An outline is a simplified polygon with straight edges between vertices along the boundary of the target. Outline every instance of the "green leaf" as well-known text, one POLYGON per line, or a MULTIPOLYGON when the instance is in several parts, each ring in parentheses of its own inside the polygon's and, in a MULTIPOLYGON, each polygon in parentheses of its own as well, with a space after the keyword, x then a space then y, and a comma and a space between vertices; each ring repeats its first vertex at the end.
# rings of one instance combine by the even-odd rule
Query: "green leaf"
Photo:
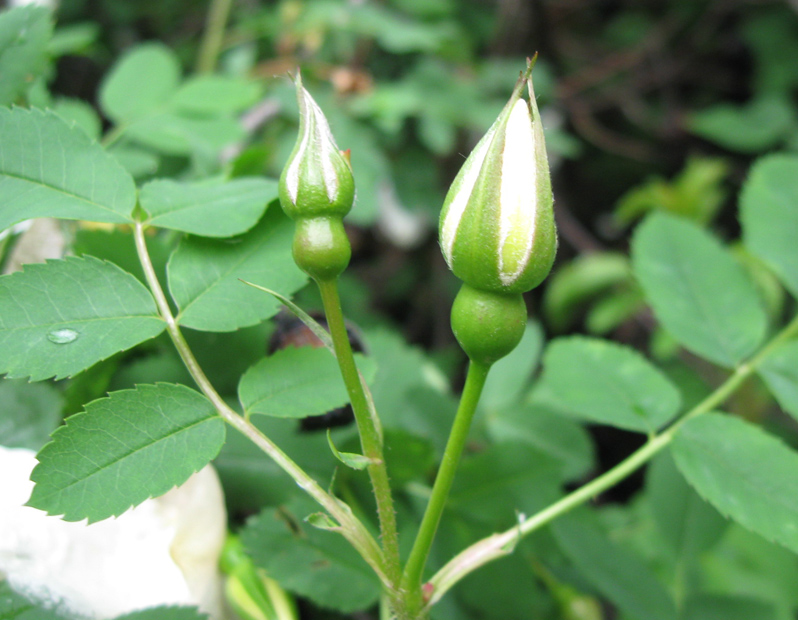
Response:
POLYGON ((135 277, 112 264, 90 257, 69 259, 26 265, 23 271, 0 277, 0 373, 8 373, 9 377, 29 377, 33 380, 70 376, 119 351, 125 350, 158 335, 166 326, 158 315, 154 300, 149 292, 135 277))
POLYGON ((75 125, 84 131, 88 137, 94 140, 99 140, 101 133, 101 120, 98 115, 90 104, 80 99, 66 98, 63 97, 56 100, 53 106, 53 110, 70 125, 75 125))
POLYGON ((114 620, 207 620, 209 616, 192 607, 164 606, 159 606, 133 612, 116 617, 114 620))
POLYGON ((336 447, 332 438, 330 429, 328 427, 327 432, 327 440, 331 451, 336 459, 348 467, 357 470, 364 470, 373 460, 361 454, 345 452, 340 452, 336 447))
POLYGON ((728 251, 712 236, 685 220, 663 214, 654 214, 638 227, 633 240, 632 253, 634 271, 656 316, 664 328, 689 350, 722 366, 734 367, 754 352, 761 342, 767 329, 767 316, 756 289, 749 277, 728 251))
POLYGON ((117 123, 128 122, 147 115, 167 103, 176 91, 180 80, 181 69, 176 54, 161 43, 146 43, 134 47, 119 60, 101 85, 99 96, 100 104, 105 114, 117 123))
POLYGON ((14 591, 6 580, 0 580, 0 620, 73 620, 66 613, 62 615, 55 610, 47 608, 14 591))
POLYGON ((773 605, 763 600, 741 596, 725 596, 704 594, 689 597, 686 601, 679 620, 777 620, 776 610, 773 605))
POLYGON ((303 498, 277 511, 268 511, 251 520, 244 529, 241 538, 248 552, 256 564, 265 570, 287 590, 307 598, 320 606, 335 609, 345 613, 370 607, 377 599, 380 591, 380 584, 373 572, 341 535, 316 528, 302 521, 306 515, 314 511, 317 507, 308 500, 303 498))
POLYGON ((774 437, 738 418, 714 413, 691 419, 681 427, 672 444, 674 459, 681 472, 698 493, 723 513, 767 539, 798 552, 798 454, 774 437))
POLYGON ((268 204, 277 198, 277 182, 271 179, 251 178, 240 178, 229 180, 215 179, 196 182, 179 182, 163 179, 144 184, 140 193, 140 204, 150 216, 148 223, 153 226, 177 230, 208 237, 228 237, 241 234, 252 228, 261 218, 268 204))
POLYGON ((603 340, 580 337, 570 337, 553 340, 544 354, 544 371, 539 385, 558 407, 581 418, 634 431, 649 433, 656 431, 676 415, 682 405, 679 392, 664 375, 633 349, 603 340))
POLYGON ((177 319, 181 325, 204 331, 231 331, 258 323, 276 314, 279 309, 279 303, 240 281, 246 280, 289 295, 303 286, 308 277, 295 266, 291 253, 294 225, 277 209, 269 209, 261 223, 242 237, 224 241, 192 237, 184 239, 169 261, 168 271, 170 291, 180 310, 177 319))
POLYGON ((483 389, 480 401, 481 405, 489 409, 493 409, 512 404, 518 402, 531 380, 533 370, 537 365, 543 345, 543 333, 540 324, 535 322, 529 322, 520 343, 510 354, 496 362, 493 366, 483 389))
POLYGON ((446 508, 469 521, 483 523, 495 529, 511 527, 518 519, 519 514, 534 514, 558 498, 558 464, 553 459, 539 451, 519 443, 507 443, 492 446, 475 456, 463 460, 452 487, 446 508))
POLYGON ((170 101, 170 107, 189 114, 208 115, 234 113, 244 110, 257 102, 262 90, 261 86, 256 82, 240 78, 217 75, 204 75, 190 78, 179 88, 170 101))
POLYGON ((783 410, 798 420, 798 341, 790 341, 780 346, 769 354, 760 364, 758 368, 759 375, 763 378, 771 392, 779 403, 783 410))
POLYGON ((587 580, 629 617, 644 620, 676 620, 676 611, 674 602, 663 586, 644 563, 636 556, 622 547, 613 543, 601 529, 596 518, 584 509, 559 518, 552 525, 552 530, 562 550, 581 572, 587 580))
POLYGON ((726 529, 727 521, 713 508, 702 499, 687 483, 679 472, 670 454, 665 452, 652 461, 646 473, 646 496, 656 523, 665 540, 680 563, 693 561, 703 552, 712 547, 722 536, 726 529))
POLYGON ((163 112, 141 118, 125 126, 125 137, 166 155, 187 156, 198 150, 217 150, 245 138, 245 132, 239 121, 232 117, 206 117, 184 116, 171 112, 163 112))
POLYGON ((520 442, 530 446, 557 460, 563 469, 562 477, 566 480, 574 480, 586 475, 593 466, 594 461, 593 448, 589 435, 583 426, 541 405, 513 404, 489 413, 486 421, 488 432, 495 442, 520 442))
POLYGON ((33 80, 43 74, 47 66, 47 45, 52 33, 52 25, 51 12, 45 8, 31 4, 5 11, 0 16, 0 95, 0 105, 11 105, 27 90, 33 80))
POLYGON ((740 214, 743 230, 743 239, 748 249, 761 258, 771 267, 784 285, 794 296, 798 297, 798 246, 795 242, 795 231, 798 227, 798 155, 774 155, 760 159, 753 165, 740 197, 740 214))
MULTIPOLYGON (((260 361, 244 374, 239 385, 239 399, 247 415, 262 414, 278 417, 301 418, 325 413, 350 401, 335 358, 326 349, 309 347, 289 347, 278 351, 260 361)), ((357 355, 358 367, 368 380, 372 379, 376 371, 376 366, 371 359, 357 355)))
POLYGON ((130 223, 136 199, 136 192, 132 177, 122 168, 115 158, 108 154, 78 127, 70 127, 57 113, 34 110, 0 108, 0 230, 27 219, 38 217, 51 217, 113 223, 130 223))
POLYGON ((181 484, 215 457, 224 443, 225 425, 209 401, 198 393, 184 386, 163 383, 152 386, 143 385, 134 390, 116 392, 86 405, 85 412, 71 416, 53 435, 53 440, 36 455, 39 462, 30 477, 36 484, 28 504, 69 521, 87 520, 94 522, 118 515, 149 498, 162 495, 175 486, 181 484))
POLYGON ((0 445, 14 448, 21 447, 37 450, 49 440, 50 434, 60 425, 63 398, 58 390, 51 385, 44 383, 29 383, 23 380, 0 380, 0 403, 2 403, 2 415, 0 415, 0 445))
POLYGON ((784 97, 764 96, 742 106, 727 104, 720 104, 691 115, 688 121, 688 127, 695 134, 731 150, 746 153, 756 153, 775 146, 783 142, 785 136, 795 120, 792 103, 784 97))

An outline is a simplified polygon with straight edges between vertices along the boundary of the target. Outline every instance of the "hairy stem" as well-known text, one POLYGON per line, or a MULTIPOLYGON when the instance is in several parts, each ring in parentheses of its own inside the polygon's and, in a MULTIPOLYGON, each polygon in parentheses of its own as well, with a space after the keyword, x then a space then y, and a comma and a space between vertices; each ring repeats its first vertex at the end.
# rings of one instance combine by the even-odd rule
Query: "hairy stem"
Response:
POLYGON ((435 604, 453 585, 478 568, 494 560, 509 554, 520 539, 552 521, 556 518, 612 487, 646 463, 671 442, 682 425, 688 420, 713 410, 733 394, 771 352, 784 342, 798 334, 798 315, 747 362, 738 367, 729 377, 708 396, 660 434, 652 436, 643 446, 613 468, 534 515, 522 521, 515 527, 502 533, 495 534, 472 545, 456 556, 437 572, 430 581, 431 593, 427 607, 435 604))
POLYGON ((382 552, 377 543, 362 523, 355 517, 347 506, 328 493, 311 477, 254 425, 229 407, 211 384, 192 352, 175 319, 155 272, 146 246, 143 223, 137 220, 134 230, 136 248, 147 282, 154 297, 160 314, 166 323, 167 332, 187 369, 201 391, 211 402, 223 420, 247 437, 263 451, 280 467, 295 480, 297 484, 326 510, 338 524, 337 530, 355 547, 384 583, 388 583, 382 552))
POLYGON ((395 590, 401 575, 396 518, 382 445, 382 438, 361 382, 361 377, 355 363, 340 303, 336 279, 316 280, 321 294, 325 313, 336 356, 351 403, 360 437, 364 455, 371 460, 367 468, 375 496, 387 572, 395 590))
POLYGON ((233 0, 211 0, 210 6, 207 15, 205 28, 198 55, 196 69, 198 73, 209 73, 214 71, 222 45, 225 29, 233 0))
POLYGON ((454 422, 422 521, 405 569, 403 584, 409 595, 411 608, 416 608, 423 605, 421 598, 421 584, 424 569, 455 475, 466 441, 477 405, 489 371, 491 367, 471 361, 468 368, 466 381, 454 422))

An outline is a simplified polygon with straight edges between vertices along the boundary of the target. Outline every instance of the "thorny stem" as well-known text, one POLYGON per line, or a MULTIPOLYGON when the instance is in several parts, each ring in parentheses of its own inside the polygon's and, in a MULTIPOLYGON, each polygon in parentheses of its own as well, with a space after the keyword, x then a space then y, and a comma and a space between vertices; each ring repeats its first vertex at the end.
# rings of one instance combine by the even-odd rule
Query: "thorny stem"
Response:
POLYGON ((411 609, 416 609, 424 606, 421 597, 421 582, 424 569, 455 475, 466 441, 474 414, 489 371, 490 366, 470 361, 466 381, 452 428, 424 515, 404 572, 403 586, 407 590, 411 609))
POLYGON ((206 21, 205 29, 198 54, 196 69, 198 73, 209 73, 214 71, 222 45, 226 25, 233 0, 211 0, 206 21))
POLYGON ((398 586, 401 575, 396 518, 387 470, 382 447, 382 440, 377 420, 373 419, 371 409, 363 388, 358 370, 355 363, 341 307, 337 286, 337 282, 335 278, 327 280, 317 280, 328 326, 333 343, 336 356, 350 400, 359 434, 364 455, 371 460, 367 468, 370 477, 376 501, 387 574, 393 585, 393 591, 398 586))
POLYGON ((660 434, 652 436, 643 446, 613 468, 534 515, 521 521, 515 528, 488 537, 470 546, 451 560, 430 579, 431 595, 427 603, 427 608, 436 603, 453 585, 478 568, 494 560, 509 554, 520 539, 547 524, 568 511, 612 487, 646 463, 671 442, 682 425, 688 420, 708 412, 720 405, 738 388, 777 347, 798 334, 798 315, 755 355, 739 367, 719 386, 708 396, 660 434))
POLYGON ((389 584, 385 569, 383 555, 377 543, 365 527, 352 513, 348 506, 328 493, 287 455, 255 426, 228 406, 212 385, 193 354, 180 329, 158 280, 147 249, 144 232, 145 226, 141 221, 137 221, 134 228, 134 234, 137 253, 150 289, 153 295, 160 314, 166 323, 166 330, 187 369, 202 392, 211 402, 223 420, 247 437, 262 450, 280 467, 296 481, 297 485, 312 497, 337 521, 338 527, 334 528, 348 540, 374 570, 384 584, 389 584))

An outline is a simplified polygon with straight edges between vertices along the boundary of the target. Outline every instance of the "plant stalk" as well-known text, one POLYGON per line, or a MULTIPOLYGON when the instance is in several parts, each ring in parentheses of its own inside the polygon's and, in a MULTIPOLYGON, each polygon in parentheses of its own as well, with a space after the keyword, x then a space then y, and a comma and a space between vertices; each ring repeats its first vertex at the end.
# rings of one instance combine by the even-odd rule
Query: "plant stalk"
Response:
POLYGON ((489 371, 490 366, 470 361, 465 384, 453 425, 423 518, 406 566, 403 579, 403 586, 410 598, 411 609, 423 606, 421 590, 423 572, 443 512, 468 435, 473 417, 489 371))
POLYGON ((215 70, 222 45, 225 29, 232 4, 232 0, 212 0, 207 15, 205 28, 198 55, 196 67, 197 73, 209 73, 215 70))
POLYGON ((246 436, 296 481, 297 485, 317 501, 337 522, 339 527, 335 528, 353 545, 373 569, 384 584, 389 584, 382 552, 377 543, 362 523, 356 518, 348 507, 327 492, 286 454, 254 425, 229 407, 211 384, 192 352, 176 321, 158 280, 146 246, 143 222, 137 221, 134 228, 136 249, 149 287, 153 295, 160 314, 166 323, 167 332, 187 369, 203 394, 208 398, 224 421, 246 436))
POLYGON ((359 434, 364 455, 371 460, 367 468, 369 474, 376 500, 382 542, 385 558, 386 570, 395 590, 401 580, 401 566, 399 557, 398 534, 395 513, 388 475, 382 447, 382 438, 376 420, 372 418, 371 409, 361 382, 361 377, 355 363, 341 307, 336 278, 324 280, 320 279, 316 280, 321 296, 328 326, 339 366, 350 400, 359 434))
POLYGON ((682 425, 690 419, 711 411, 728 399, 746 379, 750 377, 766 357, 780 345, 798 334, 798 315, 756 354, 745 363, 736 368, 730 376, 708 396, 661 433, 653 436, 640 448, 613 468, 534 515, 520 522, 516 527, 481 540, 467 548, 451 560, 430 579, 431 593, 425 608, 432 606, 454 585, 477 568, 512 552, 517 542, 522 538, 615 485, 646 463, 671 442, 682 425))

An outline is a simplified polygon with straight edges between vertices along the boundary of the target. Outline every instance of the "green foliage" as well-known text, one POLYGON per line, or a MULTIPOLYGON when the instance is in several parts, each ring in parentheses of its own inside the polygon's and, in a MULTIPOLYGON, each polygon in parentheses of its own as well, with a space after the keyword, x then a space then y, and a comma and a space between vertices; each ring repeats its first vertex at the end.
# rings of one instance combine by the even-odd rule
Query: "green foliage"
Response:
POLYGON ((659 371, 633 350, 601 340, 573 337, 557 339, 550 344, 544 356, 544 370, 540 389, 545 391, 545 398, 555 405, 578 417, 634 431, 652 433, 674 417, 680 408, 681 400, 678 391, 659 371))
POLYGON ((795 176, 798 169, 798 158, 791 155, 774 155, 760 160, 753 166, 741 195, 741 216, 745 243, 749 250, 769 264, 785 286, 794 296, 798 296, 798 251, 792 234, 798 225, 798 211, 795 207, 798 196, 798 181, 795 176))
POLYGON ((785 412, 798 419, 798 342, 793 341, 784 344, 779 347, 764 360, 759 370, 760 375, 785 412))
POLYGON ((88 404, 84 413, 70 417, 66 425, 53 434, 53 440, 38 453, 38 464, 31 476, 36 485, 28 504, 71 521, 86 519, 93 522, 119 515, 148 498, 157 496, 182 483, 216 456, 224 442, 225 432, 224 424, 208 401, 193 390, 177 385, 160 384, 153 386, 140 386, 135 390, 115 392, 108 397, 88 404))
POLYGON ((798 505, 796 487, 798 483, 798 455, 784 444, 755 426, 733 417, 712 413, 688 421, 679 431, 673 445, 673 454, 679 469, 700 494, 721 512, 766 538, 784 545, 794 551, 798 551, 798 530, 790 525, 795 522, 798 505))
POLYGON ((32 80, 47 68, 47 48, 53 27, 50 13, 46 8, 30 5, 15 8, 0 15, 0 83, 0 105, 14 104, 28 89, 32 80))
MULTIPOLYGON (((265 358, 249 369, 243 376, 239 385, 239 398, 246 415, 263 414, 272 416, 300 418, 324 413, 348 403, 348 396, 340 378, 340 371, 334 358, 327 349, 308 347, 297 348, 289 347, 265 358)), ((368 358, 362 358, 361 370, 368 379, 374 375, 375 367, 368 358)))
POLYGON ((767 327, 767 317, 752 282, 742 268, 716 239, 687 221, 662 214, 653 214, 639 227, 634 236, 632 252, 634 272, 663 327, 684 346, 695 353, 720 365, 731 367, 737 365, 754 352, 764 337, 767 327))
POLYGON ((379 583, 370 569, 342 538, 307 524, 304 520, 315 506, 302 499, 276 511, 266 511, 248 523, 242 534, 242 541, 255 562, 277 578, 281 586, 291 592, 303 595, 321 606, 347 612, 368 607, 377 600, 379 593, 379 583))
POLYGON ((81 131, 75 131, 59 116, 51 112, 0 108, 0 175, 3 201, 0 207, 0 231, 31 217, 52 217, 114 223, 131 223, 136 196, 133 180, 117 161, 81 131))
POLYGON ((0 400, 3 404, 3 415, 0 419, 0 445, 8 447, 21 447, 37 450, 47 443, 51 432, 56 429, 61 420, 61 411, 63 404, 63 397, 57 389, 46 383, 28 384, 24 379, 0 381, 0 400))
POLYGON ((49 609, 12 590, 7 581, 3 580, 0 583, 0 617, 3 620, 70 620, 66 614, 59 613, 55 610, 49 609))
POLYGON ((152 296, 136 278, 112 264, 92 258, 72 258, 40 265, 27 265, 24 271, 0 277, 0 370, 10 377, 29 377, 34 380, 70 376, 112 355, 158 335, 166 326, 158 314, 152 296))
POLYGON ((279 308, 278 302, 246 284, 242 280, 266 286, 288 295, 301 288, 308 279, 293 263, 290 254, 292 235, 291 224, 276 207, 269 210, 263 220, 249 232, 234 240, 218 240, 195 237, 185 237, 170 258, 168 268, 169 289, 179 309, 177 320, 181 325, 205 331, 230 331, 255 324, 276 314, 279 308))

